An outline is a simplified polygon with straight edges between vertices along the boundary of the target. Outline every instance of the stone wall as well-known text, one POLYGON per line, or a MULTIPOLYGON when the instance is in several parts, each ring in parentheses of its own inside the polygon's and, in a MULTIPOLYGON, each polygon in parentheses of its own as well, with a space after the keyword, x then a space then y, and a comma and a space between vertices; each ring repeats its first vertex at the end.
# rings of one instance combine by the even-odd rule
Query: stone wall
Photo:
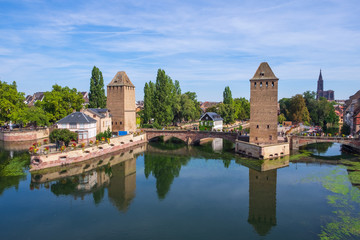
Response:
POLYGON ((10 142, 29 141, 45 138, 49 137, 49 129, 47 128, 48 129, 34 130, 21 130, 8 131, 0 132, 0 139, 1 141, 10 142))
POLYGON ((52 153, 40 155, 35 155, 31 157, 31 171, 52 167, 60 166, 79 162, 87 160, 101 156, 123 149, 142 143, 146 142, 146 135, 144 134, 137 136, 135 136, 131 135, 120 136, 115 138, 110 138, 110 144, 106 143, 100 144, 97 146, 95 145, 84 148, 84 150, 79 148, 78 149, 69 151, 52 153))
POLYGON ((289 143, 285 143, 268 145, 259 145, 251 143, 249 143, 241 141, 236 141, 235 146, 235 151, 238 153, 251 157, 261 159, 266 159, 275 158, 283 156, 289 155, 290 153, 289 143))

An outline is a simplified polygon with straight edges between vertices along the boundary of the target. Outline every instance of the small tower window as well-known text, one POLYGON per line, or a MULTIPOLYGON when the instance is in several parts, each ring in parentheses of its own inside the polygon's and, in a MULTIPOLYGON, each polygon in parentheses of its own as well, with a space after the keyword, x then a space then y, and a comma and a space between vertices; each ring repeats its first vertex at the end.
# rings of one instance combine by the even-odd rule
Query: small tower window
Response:
POLYGON ((268 87, 268 82, 266 82, 266 87, 268 87))
POLYGON ((256 87, 257 83, 255 81, 254 83, 254 87, 256 87))
POLYGON ((270 125, 267 125, 268 130, 270 127, 270 125))
POLYGON ((262 87, 262 82, 260 82, 260 87, 262 87))
POLYGON ((269 140, 272 140, 272 135, 269 135, 269 140))
POLYGON ((259 126, 259 125, 257 125, 256 127, 258 130, 259 126))
POLYGON ((120 122, 120 125, 122 125, 122 122, 120 122))
POLYGON ((256 142, 258 139, 258 137, 255 137, 256 142))
POLYGON ((274 82, 272 82, 272 87, 274 87, 274 82))

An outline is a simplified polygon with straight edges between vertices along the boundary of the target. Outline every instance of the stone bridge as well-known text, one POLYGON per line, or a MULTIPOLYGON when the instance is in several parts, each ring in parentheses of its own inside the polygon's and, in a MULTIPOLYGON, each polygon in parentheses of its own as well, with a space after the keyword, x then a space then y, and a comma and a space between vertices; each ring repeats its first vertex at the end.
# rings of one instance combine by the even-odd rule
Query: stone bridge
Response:
POLYGON ((154 138, 162 136, 164 137, 164 141, 173 137, 177 138, 183 141, 189 145, 198 143, 201 139, 208 138, 221 138, 230 141, 234 143, 238 139, 244 141, 248 141, 248 136, 241 136, 237 133, 227 132, 197 131, 185 130, 151 130, 147 129, 145 130, 147 138, 148 141, 154 138))
POLYGON ((306 144, 318 143, 327 142, 340 143, 351 147, 358 151, 360 151, 360 139, 349 138, 339 137, 332 137, 312 136, 290 136, 289 139, 290 145, 290 149, 297 149, 301 146, 308 145, 306 144))

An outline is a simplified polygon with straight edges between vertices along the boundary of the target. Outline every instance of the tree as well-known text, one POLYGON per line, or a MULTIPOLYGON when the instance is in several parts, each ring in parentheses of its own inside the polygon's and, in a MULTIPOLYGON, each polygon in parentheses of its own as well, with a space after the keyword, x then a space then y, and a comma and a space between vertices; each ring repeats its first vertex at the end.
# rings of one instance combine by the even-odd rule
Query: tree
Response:
POLYGON ((174 116, 173 114, 171 92, 172 94, 172 81, 170 77, 166 75, 165 71, 160 69, 159 68, 157 75, 155 86, 155 104, 156 108, 155 115, 155 121, 162 126, 167 125, 172 122, 174 116))
POLYGON ((283 124, 284 121, 286 121, 286 119, 283 113, 281 113, 278 117, 278 122, 281 124, 283 124))
POLYGON ((310 121, 309 113, 304 99, 302 95, 298 94, 294 96, 293 96, 290 101, 289 113, 290 117, 291 120, 298 123, 302 122, 306 124, 308 124, 310 121))
POLYGON ((181 91, 180 84, 178 80, 175 80, 175 83, 172 88, 172 108, 174 117, 173 119, 173 123, 182 121, 181 120, 181 91))
POLYGON ((145 123, 149 123, 151 119, 153 110, 153 105, 152 103, 153 99, 152 99, 153 97, 151 93, 151 90, 148 83, 145 83, 144 90, 144 108, 142 114, 144 124, 145 123))
POLYGON ((223 103, 226 104, 232 105, 233 104, 233 100, 231 91, 228 85, 227 87, 225 87, 223 94, 223 103))
POLYGON ((247 99, 243 98, 235 98, 234 100, 235 118, 240 120, 249 119, 250 117, 250 103, 247 99))
POLYGON ((0 122, 1 124, 5 122, 7 122, 11 120, 15 120, 16 116, 17 115, 19 111, 21 111, 26 108, 26 106, 24 102, 25 98, 23 93, 17 91, 17 86, 15 80, 12 84, 8 84, 5 82, 0 81, 0 122))
POLYGON ((34 106, 26 108, 16 113, 16 117, 14 113, 15 121, 18 123, 29 125, 29 124, 35 126, 35 127, 40 126, 48 126, 49 124, 49 117, 47 113, 41 108, 39 107, 34 106))
POLYGON ((82 94, 75 89, 76 88, 71 89, 68 87, 62 87, 56 84, 51 88, 53 88, 51 92, 45 92, 44 95, 43 101, 36 101, 35 106, 39 107, 45 111, 48 115, 50 122, 54 123, 72 113, 74 110, 79 111, 82 109, 84 101, 82 94))
POLYGON ((342 127, 341 130, 341 134, 348 135, 350 135, 351 131, 351 129, 349 125, 344 122, 342 127))
POLYGON ((73 140, 77 140, 77 133, 73 132, 68 129, 55 129, 50 133, 49 137, 51 142, 64 142, 66 147, 69 143, 73 140))
POLYGON ((104 87, 104 82, 103 78, 102 73, 95 65, 92 70, 92 75, 90 81, 89 102, 89 108, 105 108, 106 106, 106 99, 104 87))

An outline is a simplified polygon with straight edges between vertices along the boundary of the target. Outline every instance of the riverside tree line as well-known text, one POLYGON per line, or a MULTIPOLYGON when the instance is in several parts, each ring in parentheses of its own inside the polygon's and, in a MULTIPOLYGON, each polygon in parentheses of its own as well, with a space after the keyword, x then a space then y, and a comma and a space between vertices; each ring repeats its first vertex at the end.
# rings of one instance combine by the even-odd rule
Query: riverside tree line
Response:
MULTIPOLYGON (((84 100, 82 94, 74 88, 64 87, 56 84, 52 86, 52 90, 44 93, 43 101, 35 101, 34 106, 28 107, 25 103, 25 94, 22 92, 18 92, 16 82, 9 84, 6 82, 0 81, 0 124, 2 125, 7 122, 13 121, 12 122, 25 126, 32 125, 36 127, 39 126, 48 126, 55 123, 70 114, 74 111, 80 111, 83 107, 84 100)), ((106 107, 106 99, 102 74, 100 70, 95 65, 92 71, 92 75, 90 80, 89 107, 93 108, 106 107)))

